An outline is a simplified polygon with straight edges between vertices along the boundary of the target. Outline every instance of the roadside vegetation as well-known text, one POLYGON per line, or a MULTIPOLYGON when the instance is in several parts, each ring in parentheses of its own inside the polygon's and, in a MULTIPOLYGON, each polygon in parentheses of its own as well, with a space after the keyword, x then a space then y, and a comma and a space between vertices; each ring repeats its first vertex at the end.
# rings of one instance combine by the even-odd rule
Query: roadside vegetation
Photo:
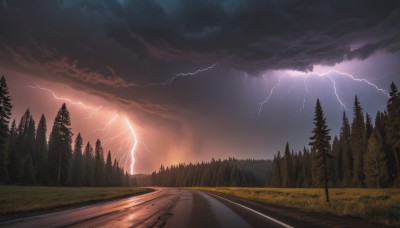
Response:
POLYGON ((110 187, 106 188, 102 187, 84 187, 80 188, 64 187, 41 187, 37 186, 33 187, 23 186, 9 186, 0 186, 0 216, 19 213, 34 212, 79 204, 93 202, 143 194, 153 191, 154 190, 148 188, 126 187, 110 187))
POLYGON ((389 225, 400 226, 400 189, 330 189, 331 206, 326 205, 324 191, 318 188, 234 188, 216 187, 218 188, 194 188, 198 190, 215 192, 270 204, 295 208, 307 211, 344 216, 353 216, 362 218, 371 221, 389 225))

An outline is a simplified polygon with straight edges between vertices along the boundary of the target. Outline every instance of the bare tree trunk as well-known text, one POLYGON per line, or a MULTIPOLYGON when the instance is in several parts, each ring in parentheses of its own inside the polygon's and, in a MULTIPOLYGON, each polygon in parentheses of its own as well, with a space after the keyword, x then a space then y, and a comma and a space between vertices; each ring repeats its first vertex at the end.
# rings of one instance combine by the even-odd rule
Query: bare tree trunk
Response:
POLYGON ((325 184, 325 190, 326 202, 329 206, 330 204, 329 194, 328 187, 328 182, 326 179, 325 184))

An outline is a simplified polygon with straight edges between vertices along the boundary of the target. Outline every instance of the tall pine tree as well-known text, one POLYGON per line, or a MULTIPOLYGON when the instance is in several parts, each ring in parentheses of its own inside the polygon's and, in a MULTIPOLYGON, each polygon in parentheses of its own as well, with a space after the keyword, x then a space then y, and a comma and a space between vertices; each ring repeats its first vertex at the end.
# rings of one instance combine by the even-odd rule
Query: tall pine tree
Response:
POLYGON ((71 178, 70 182, 72 186, 82 186, 84 183, 84 179, 85 175, 83 165, 84 167, 82 153, 83 145, 83 141, 80 133, 79 132, 75 140, 75 146, 74 146, 71 173, 71 178))
POLYGON ((283 186, 284 188, 288 188, 293 187, 294 180, 293 177, 293 164, 292 157, 290 151, 289 144, 288 141, 285 148, 285 152, 284 154, 282 172, 283 186))
POLYGON ((21 118, 18 128, 17 148, 19 156, 20 162, 23 166, 23 174, 22 178, 17 182, 25 184, 32 184, 36 182, 35 158, 35 137, 36 131, 35 126, 35 122, 31 114, 29 108, 21 118))
POLYGON ((56 116, 50 136, 49 143, 49 155, 48 159, 49 171, 52 183, 56 185, 65 185, 68 177, 68 170, 70 167, 70 162, 72 154, 72 150, 71 146, 72 140, 72 133, 71 128, 70 115, 64 102, 56 116))
POLYGON ((112 175, 113 170, 112 169, 112 164, 111 153, 112 152, 108 151, 106 163, 106 169, 105 167, 106 173, 106 185, 108 186, 112 186, 112 179, 113 173, 112 175))
POLYGON ((329 135, 329 131, 330 131, 327 127, 322 108, 319 100, 317 100, 315 111, 314 124, 315 125, 312 136, 310 137, 311 143, 310 141, 310 146, 312 146, 312 151, 314 151, 314 156, 313 163, 314 169, 318 170, 318 172, 314 179, 316 179, 317 182, 322 183, 325 188, 326 203, 329 204, 330 202, 328 188, 328 182, 332 181, 333 171, 329 167, 329 160, 333 158, 330 153, 330 141, 331 137, 329 135))
POLYGON ((390 146, 394 155, 395 162, 396 166, 396 173, 398 182, 400 182, 399 176, 400 170, 398 151, 400 148, 400 95, 398 91, 397 86, 392 82, 390 90, 390 97, 388 101, 387 106, 388 118, 386 126, 386 141, 390 146))
POLYGON ((343 120, 340 135, 340 141, 342 152, 342 182, 341 186, 346 187, 351 186, 352 179, 353 175, 353 158, 351 149, 351 145, 350 136, 351 138, 350 125, 348 119, 345 112, 343 112, 343 120))
POLYGON ((354 115, 351 132, 351 141, 353 157, 353 178, 352 183, 353 187, 365 187, 364 180, 364 172, 363 167, 365 148, 365 126, 363 112, 357 96, 355 96, 354 109, 354 115))
POLYGON ((94 160, 93 149, 90 143, 91 142, 87 142, 84 152, 84 166, 85 186, 93 186, 95 185, 94 168, 94 160))
POLYGON ((5 77, 3 75, 0 81, 0 183, 4 183, 8 182, 9 178, 8 168, 7 167, 9 162, 7 148, 6 146, 9 133, 9 122, 11 115, 12 106, 11 101, 11 97, 9 94, 8 88, 5 77))
POLYGON ((103 149, 101 145, 101 141, 98 139, 97 139, 95 147, 95 155, 94 172, 95 182, 96 186, 102 186, 104 185, 104 181, 103 180, 105 175, 104 174, 104 154, 103 149))
POLYGON ((44 115, 42 115, 39 122, 37 129, 36 138, 36 146, 35 146, 37 158, 37 180, 42 184, 48 184, 48 168, 47 164, 48 156, 48 148, 46 135, 47 133, 47 126, 46 119, 44 115))
POLYGON ((342 183, 343 175, 343 166, 342 161, 343 163, 342 153, 342 149, 338 138, 335 135, 335 137, 332 144, 332 153, 334 157, 335 155, 335 162, 334 169, 335 171, 334 186, 338 186, 342 183))

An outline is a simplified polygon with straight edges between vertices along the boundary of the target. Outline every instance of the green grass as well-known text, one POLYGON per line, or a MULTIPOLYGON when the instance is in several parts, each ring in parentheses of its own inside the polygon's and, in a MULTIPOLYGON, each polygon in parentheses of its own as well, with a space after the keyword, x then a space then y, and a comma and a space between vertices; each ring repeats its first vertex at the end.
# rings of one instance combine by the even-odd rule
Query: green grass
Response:
POLYGON ((110 199, 114 199, 120 197, 137 195, 147 193, 153 190, 146 188, 120 187, 109 187, 105 188, 99 187, 84 187, 80 188, 64 187, 42 187, 34 186, 36 187, 20 186, 0 186, 0 215, 13 214, 19 213, 34 212, 78 204, 98 201, 110 199))
POLYGON ((321 213, 332 214, 342 216, 353 216, 362 218, 371 221, 389 225, 400 226, 400 189, 330 189, 331 206, 325 205, 325 198, 323 189, 310 188, 306 189, 302 188, 293 189, 277 188, 227 188, 221 187, 219 188, 194 188, 198 190, 211 191, 226 194, 276 205, 281 205, 300 209, 306 211, 311 211, 321 213))

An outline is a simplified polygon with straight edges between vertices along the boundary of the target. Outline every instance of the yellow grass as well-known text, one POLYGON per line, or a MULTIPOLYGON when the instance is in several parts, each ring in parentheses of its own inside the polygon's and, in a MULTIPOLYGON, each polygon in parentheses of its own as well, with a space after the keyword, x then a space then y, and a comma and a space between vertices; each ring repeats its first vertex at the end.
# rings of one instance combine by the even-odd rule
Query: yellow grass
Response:
POLYGON ((34 186, 36 187, 20 186, 0 186, 0 215, 27 212, 32 212, 55 208, 63 206, 68 206, 77 204, 97 201, 117 198, 119 197, 137 195, 147 193, 153 190, 145 188, 121 187, 109 187, 105 188, 101 187, 84 187, 80 188, 64 187, 42 187, 34 186))
POLYGON ((284 188, 230 188, 220 187, 218 188, 194 188, 205 191, 211 191, 272 204, 298 208, 303 210, 321 213, 333 214, 343 216, 353 216, 389 225, 400 225, 400 189, 330 189, 331 206, 327 206, 325 203, 324 189, 308 188, 307 189, 301 188, 290 189, 284 188))

